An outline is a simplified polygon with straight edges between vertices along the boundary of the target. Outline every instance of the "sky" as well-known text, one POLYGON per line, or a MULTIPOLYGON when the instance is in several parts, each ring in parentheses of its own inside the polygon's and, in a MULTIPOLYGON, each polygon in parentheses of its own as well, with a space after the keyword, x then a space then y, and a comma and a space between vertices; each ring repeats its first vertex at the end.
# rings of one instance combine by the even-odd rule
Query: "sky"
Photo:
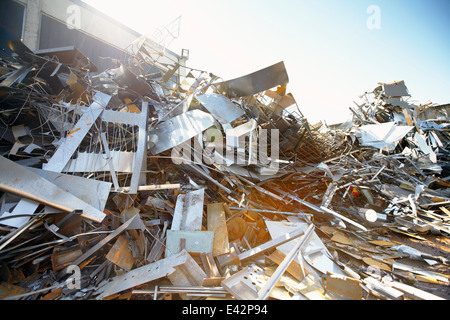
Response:
POLYGON ((322 120, 331 125, 351 119, 350 107, 355 107, 354 102, 361 102, 359 96, 374 89, 380 82, 387 83, 404 79, 411 95, 411 102, 423 104, 430 102, 441 104, 450 103, 450 0, 215 0, 83 0, 87 3, 142 34, 151 35, 181 16, 179 36, 167 47, 179 55, 183 49, 189 49, 188 66, 213 73, 228 81, 259 70, 284 60, 289 79, 287 90, 293 94, 302 113, 312 125, 322 120))

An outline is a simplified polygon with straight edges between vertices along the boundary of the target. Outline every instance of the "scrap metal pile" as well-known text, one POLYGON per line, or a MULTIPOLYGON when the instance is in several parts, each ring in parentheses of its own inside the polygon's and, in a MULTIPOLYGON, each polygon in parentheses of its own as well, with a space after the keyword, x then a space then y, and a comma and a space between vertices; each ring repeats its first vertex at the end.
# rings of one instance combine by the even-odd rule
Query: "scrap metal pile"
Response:
POLYGON ((288 78, 283 62, 237 79, 223 81, 213 74, 160 60, 161 55, 140 39, 129 48, 129 61, 114 61, 117 67, 101 72, 75 48, 32 52, 19 41, 8 43, 14 54, 0 61, 0 186, 1 190, 0 235, 0 298, 9 300, 168 299, 198 300, 211 299, 262 300, 369 299, 448 299, 450 214, 448 106, 414 106, 404 99, 409 95, 403 82, 379 85, 353 112, 353 121, 336 126, 310 125, 287 90, 288 78))

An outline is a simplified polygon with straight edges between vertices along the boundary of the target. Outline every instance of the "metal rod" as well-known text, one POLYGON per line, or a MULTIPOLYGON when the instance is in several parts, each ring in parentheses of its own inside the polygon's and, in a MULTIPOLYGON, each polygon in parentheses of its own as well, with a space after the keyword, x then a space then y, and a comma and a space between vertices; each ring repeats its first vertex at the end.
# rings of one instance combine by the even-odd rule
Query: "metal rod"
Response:
POLYGON ((337 217, 363 230, 364 231, 368 231, 365 227, 347 218, 332 210, 322 206, 321 209, 326 212, 332 214, 337 217))
POLYGON ((258 300, 266 300, 270 292, 284 273, 303 246, 304 246, 312 233, 315 225, 311 224, 306 231, 303 236, 299 239, 297 243, 277 268, 270 278, 258 292, 258 300))
POLYGON ((9 234, 3 239, 2 240, 3 243, 0 246, 0 251, 15 239, 22 233, 26 230, 32 225, 34 224, 39 217, 37 215, 35 218, 31 219, 28 223, 24 225, 20 228, 13 232, 9 234))
MULTIPOLYGON (((313 214, 309 214, 300 212, 297 213, 280 211, 267 210, 259 209, 247 208, 248 211, 251 211, 265 213, 283 214, 290 215, 300 215, 309 216, 313 216, 313 214)), ((230 207, 230 209, 235 210, 243 210, 246 208, 230 207)))
POLYGON ((65 284, 58 284, 53 286, 41 289, 26 293, 18 295, 5 297, 4 300, 13 300, 17 299, 31 295, 44 292, 51 290, 56 289, 60 287, 65 284))

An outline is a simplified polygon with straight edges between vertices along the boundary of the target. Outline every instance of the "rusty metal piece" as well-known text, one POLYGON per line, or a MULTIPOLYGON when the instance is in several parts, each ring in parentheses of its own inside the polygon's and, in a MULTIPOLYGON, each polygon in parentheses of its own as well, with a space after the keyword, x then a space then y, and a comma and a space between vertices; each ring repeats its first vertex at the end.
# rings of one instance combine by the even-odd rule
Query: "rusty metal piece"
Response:
POLYGON ((116 229, 118 228, 120 224, 120 220, 115 214, 111 213, 109 214, 108 214, 102 222, 101 224, 103 229, 107 231, 111 231, 116 229))
POLYGON ((225 278, 221 276, 221 275, 215 262, 212 254, 210 253, 201 253, 200 256, 202 263, 204 271, 206 272, 207 278, 203 279, 202 284, 202 286, 207 287, 211 287, 220 286, 221 281, 225 278))
POLYGON ((222 268, 228 265, 240 265, 241 263, 235 248, 233 247, 231 247, 229 253, 223 254, 216 257, 218 263, 221 268, 222 268))
POLYGON ((107 259, 118 266, 127 271, 131 270, 135 261, 135 260, 130 249, 130 241, 125 235, 120 235, 113 246, 110 250, 106 256, 106 260, 107 259))
POLYGON ((245 233, 247 228, 247 224, 245 220, 243 218, 239 217, 234 217, 227 222, 227 226, 229 241, 233 241, 237 239, 242 239, 245 233))
POLYGON ((19 295, 24 294, 30 291, 29 289, 20 287, 21 286, 14 285, 7 282, 1 282, 0 285, 0 300, 4 300, 8 297, 16 296, 19 295))
POLYGON ((63 288, 61 287, 60 287, 56 289, 47 294, 39 300, 55 300, 59 299, 62 295, 63 288))
POLYGON ((214 232, 213 247, 212 255, 215 256, 229 252, 229 245, 228 232, 227 228, 225 210, 222 203, 215 203, 213 204, 207 204, 207 230, 214 232))
POLYGON ((53 270, 55 273, 61 270, 70 265, 78 258, 83 254, 82 250, 78 247, 72 248, 67 249, 62 247, 55 247, 55 248, 52 254, 51 258, 53 270))

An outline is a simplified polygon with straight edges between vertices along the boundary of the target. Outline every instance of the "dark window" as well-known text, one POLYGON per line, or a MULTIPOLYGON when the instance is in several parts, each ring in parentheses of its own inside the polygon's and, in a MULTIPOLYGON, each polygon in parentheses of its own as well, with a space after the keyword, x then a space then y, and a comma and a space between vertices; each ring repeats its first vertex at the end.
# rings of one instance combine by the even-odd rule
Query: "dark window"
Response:
POLYGON ((5 43, 6 41, 19 40, 21 39, 23 26, 24 16, 25 7, 23 5, 11 0, 0 0, 0 46, 2 50, 7 50, 7 52, 10 52, 5 43))

